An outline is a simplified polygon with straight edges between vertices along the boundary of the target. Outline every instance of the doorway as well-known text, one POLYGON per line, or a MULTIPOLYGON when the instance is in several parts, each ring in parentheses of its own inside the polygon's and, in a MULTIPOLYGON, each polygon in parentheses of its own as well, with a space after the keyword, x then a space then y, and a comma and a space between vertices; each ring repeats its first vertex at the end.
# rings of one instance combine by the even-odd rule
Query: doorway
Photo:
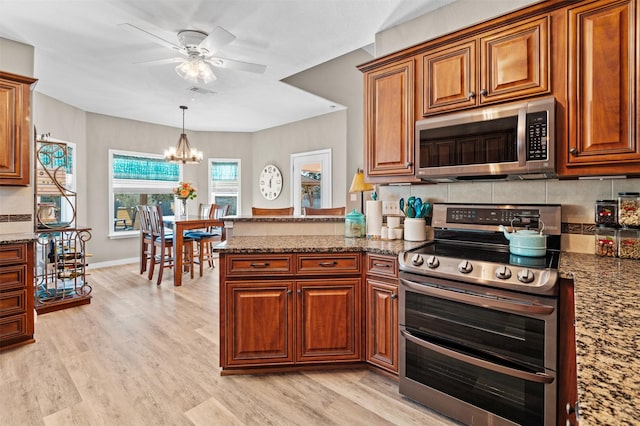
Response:
POLYGON ((292 174, 291 182, 292 194, 292 203, 294 207, 294 215, 301 215, 304 207, 312 207, 316 208, 325 207, 331 207, 332 202, 331 155, 331 149, 320 150, 291 154, 292 174))

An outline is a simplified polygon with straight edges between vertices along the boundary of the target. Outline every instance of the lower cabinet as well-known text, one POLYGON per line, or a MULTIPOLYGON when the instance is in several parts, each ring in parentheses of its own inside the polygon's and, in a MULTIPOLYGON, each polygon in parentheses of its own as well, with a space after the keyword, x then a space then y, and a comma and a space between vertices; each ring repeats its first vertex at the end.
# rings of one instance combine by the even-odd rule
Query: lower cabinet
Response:
POLYGON ((361 271, 359 253, 340 253, 315 257, 322 272, 312 273, 314 256, 307 254, 289 254, 283 256, 291 256, 290 268, 284 271, 281 262, 275 262, 283 255, 271 255, 221 254, 221 320, 221 365, 224 370, 259 367, 288 367, 300 365, 362 361, 361 271), (249 274, 245 268, 233 268, 241 263, 260 269, 254 274, 249 274), (270 266, 275 268, 271 276, 269 270, 270 266))
POLYGON ((559 293, 559 350, 558 369, 559 373, 558 396, 558 425, 578 425, 577 407, 578 402, 577 377, 576 346, 575 321, 574 284, 572 280, 563 279, 560 284, 559 293))
POLYGON ((397 259, 392 256, 375 255, 367 254, 366 301, 366 361, 377 366, 396 374, 398 373, 398 302, 397 259))
POLYGON ((32 241, 27 243, 0 244, 0 351, 28 343, 34 342, 34 309, 33 262, 34 254, 32 241))

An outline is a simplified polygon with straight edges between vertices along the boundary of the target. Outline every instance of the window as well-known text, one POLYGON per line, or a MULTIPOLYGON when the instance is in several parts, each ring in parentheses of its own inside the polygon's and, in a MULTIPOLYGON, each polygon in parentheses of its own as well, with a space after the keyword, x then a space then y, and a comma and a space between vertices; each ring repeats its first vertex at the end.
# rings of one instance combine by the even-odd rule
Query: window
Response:
POLYGON ((209 160, 209 186, 210 202, 222 205, 229 205, 229 215, 235 215, 241 213, 241 164, 240 159, 223 159, 215 158, 209 160))
POLYGON ((116 236, 137 235, 140 223, 137 219, 137 205, 161 205, 164 215, 173 215, 175 199, 172 190, 181 179, 182 170, 179 164, 165 161, 163 155, 113 150, 109 150, 110 193, 109 208, 109 236, 116 236))

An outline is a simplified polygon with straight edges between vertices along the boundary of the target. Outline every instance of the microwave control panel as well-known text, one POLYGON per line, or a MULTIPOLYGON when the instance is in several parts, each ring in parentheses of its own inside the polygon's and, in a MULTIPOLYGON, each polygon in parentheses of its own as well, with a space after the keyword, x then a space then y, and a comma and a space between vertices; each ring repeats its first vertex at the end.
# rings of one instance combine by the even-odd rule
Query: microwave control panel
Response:
POLYGON ((546 110, 538 112, 528 113, 526 117, 526 132, 527 160, 548 160, 548 146, 547 131, 548 129, 547 114, 546 110))

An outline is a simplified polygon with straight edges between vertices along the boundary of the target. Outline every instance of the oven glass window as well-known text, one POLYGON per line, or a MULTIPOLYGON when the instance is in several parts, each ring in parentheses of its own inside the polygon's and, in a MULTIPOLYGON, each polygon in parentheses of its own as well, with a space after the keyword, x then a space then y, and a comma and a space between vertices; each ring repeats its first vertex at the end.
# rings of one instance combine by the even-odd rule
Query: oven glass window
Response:
POLYGON ((545 385, 540 383, 534 383, 481 368, 440 354, 408 341, 406 341, 406 377, 485 410, 522 425, 543 425, 545 409, 544 400, 545 385))
POLYGON ((462 351, 498 364, 535 373, 545 370, 545 321, 543 320, 438 298, 407 291, 405 301, 405 326, 411 333, 424 340, 443 346, 462 351))

